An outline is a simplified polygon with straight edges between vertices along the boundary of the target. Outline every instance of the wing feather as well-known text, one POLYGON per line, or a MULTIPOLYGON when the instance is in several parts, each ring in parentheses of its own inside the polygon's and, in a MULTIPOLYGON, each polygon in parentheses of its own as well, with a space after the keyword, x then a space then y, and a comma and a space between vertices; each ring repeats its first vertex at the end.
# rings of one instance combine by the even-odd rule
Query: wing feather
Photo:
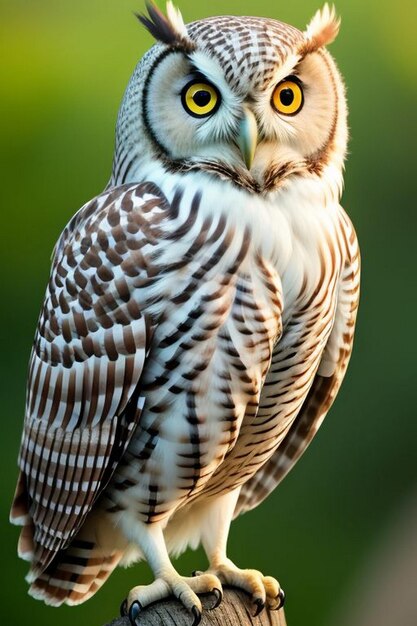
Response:
POLYGON ((126 185, 105 192, 83 207, 74 217, 64 231, 55 249, 51 274, 35 338, 29 366, 25 423, 19 458, 21 474, 11 519, 17 523, 33 526, 34 553, 32 557, 33 565, 29 578, 33 579, 48 566, 57 551, 68 545, 108 481, 125 450, 138 423, 144 400, 140 396, 139 383, 149 346, 152 328, 138 301, 137 278, 150 269, 144 266, 144 256, 136 253, 139 241, 145 247, 148 237, 155 239, 158 230, 151 226, 154 213, 158 224, 167 203, 154 186, 146 183, 142 185, 126 185), (132 223, 141 223, 142 229, 131 228, 132 223))

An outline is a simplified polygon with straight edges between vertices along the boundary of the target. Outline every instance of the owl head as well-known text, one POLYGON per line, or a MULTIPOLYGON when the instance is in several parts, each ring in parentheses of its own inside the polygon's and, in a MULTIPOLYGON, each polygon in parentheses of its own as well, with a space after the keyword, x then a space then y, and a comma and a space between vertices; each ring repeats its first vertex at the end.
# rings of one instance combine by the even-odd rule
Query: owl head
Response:
POLYGON ((339 20, 327 4, 316 13, 304 32, 282 22, 269 18, 228 16, 210 17, 185 25, 180 12, 168 1, 166 16, 153 4, 148 4, 149 16, 139 15, 139 19, 157 41, 138 64, 127 88, 119 114, 113 178, 113 184, 136 181, 150 175, 150 169, 157 165, 167 171, 197 171, 244 188, 250 192, 266 194, 286 186, 291 181, 301 177, 319 178, 326 177, 338 190, 342 183, 342 172, 347 140, 346 106, 343 82, 332 58, 324 47, 335 39, 339 29, 339 20))

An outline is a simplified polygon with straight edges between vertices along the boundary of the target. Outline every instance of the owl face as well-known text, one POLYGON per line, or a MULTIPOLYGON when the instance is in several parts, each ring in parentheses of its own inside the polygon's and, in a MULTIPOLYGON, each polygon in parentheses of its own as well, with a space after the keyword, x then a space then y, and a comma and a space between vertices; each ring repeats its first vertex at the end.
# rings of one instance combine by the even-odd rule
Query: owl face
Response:
POLYGON ((341 169, 346 147, 346 112, 343 84, 333 61, 323 46, 337 35, 338 23, 333 12, 326 7, 313 20, 304 33, 278 21, 262 18, 224 16, 202 20, 185 26, 179 13, 168 3, 166 18, 153 6, 149 6, 150 18, 139 18, 160 41, 143 60, 138 71, 146 75, 142 90, 135 89, 140 101, 134 112, 138 117, 136 124, 138 145, 145 139, 151 152, 169 166, 207 170, 224 178, 253 180, 253 188, 260 191, 275 187, 283 177, 300 172, 315 174, 324 166, 331 162, 341 169))

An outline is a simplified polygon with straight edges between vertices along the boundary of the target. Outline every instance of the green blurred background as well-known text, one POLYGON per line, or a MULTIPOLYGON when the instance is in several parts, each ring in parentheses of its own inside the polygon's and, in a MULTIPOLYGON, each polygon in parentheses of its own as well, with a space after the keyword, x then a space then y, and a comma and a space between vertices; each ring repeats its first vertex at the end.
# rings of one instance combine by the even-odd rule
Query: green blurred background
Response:
MULTIPOLYGON (((287 618, 289 626, 323 626, 344 602, 374 547, 416 481, 417 426, 415 397, 416 359, 415 333, 416 287, 414 255, 417 230, 413 165, 417 80, 415 48, 416 2, 338 0, 337 8, 342 17, 342 31, 331 49, 347 82, 350 111, 351 139, 343 203, 355 223, 361 243, 363 262, 362 297, 355 350, 347 378, 333 410, 306 455, 280 487, 262 506, 233 523, 229 555, 243 566, 256 567, 279 578, 288 595, 287 618)), ((28 565, 16 558, 17 529, 8 525, 7 518, 16 476, 16 460, 23 416, 27 360, 48 275, 51 251, 63 226, 79 206, 103 189, 110 174, 115 120, 122 94, 135 63, 152 42, 131 14, 144 8, 140 0, 0 0, 0 168, 2 301, 1 312, 2 435, 0 442, 2 575, 0 610, 1 623, 13 626, 27 624, 100 626, 116 615, 119 603, 131 586, 151 580, 146 565, 116 572, 102 590, 83 607, 52 609, 27 597, 24 577, 28 565)), ((193 2, 182 0, 180 4, 186 21, 221 13, 266 15, 304 27, 320 4, 320 0, 270 3, 264 0, 221 0, 193 2)), ((189 553, 180 559, 178 568, 186 574, 204 565, 202 552, 189 553)))

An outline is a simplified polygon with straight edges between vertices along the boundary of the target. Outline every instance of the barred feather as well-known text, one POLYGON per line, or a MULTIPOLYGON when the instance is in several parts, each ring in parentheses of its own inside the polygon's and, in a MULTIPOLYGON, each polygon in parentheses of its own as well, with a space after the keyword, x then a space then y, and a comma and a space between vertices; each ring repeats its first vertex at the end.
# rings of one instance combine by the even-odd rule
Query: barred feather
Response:
POLYGON ((142 314, 134 292, 134 280, 144 271, 143 260, 137 249, 135 235, 143 218, 132 211, 132 196, 137 198, 144 215, 156 204, 163 205, 163 199, 156 198, 150 185, 140 187, 119 189, 117 194, 108 191, 80 210, 67 227, 57 245, 45 301, 39 322, 30 364, 25 424, 19 461, 21 476, 11 515, 16 522, 25 524, 20 547, 21 553, 32 558, 32 579, 48 566, 58 551, 66 547, 79 529, 100 493, 106 485, 131 438, 139 420, 143 402, 135 393, 144 363, 150 332, 149 323, 142 314), (28 518, 33 526, 34 551, 27 547, 29 536, 28 518), (110 259, 116 263, 112 269, 105 263, 110 259), (27 512, 23 505, 24 500, 30 503, 27 512), (129 408, 129 401, 133 396, 135 404, 129 408))
MULTIPOLYGON (((252 478, 242 486, 235 512, 235 516, 254 508, 268 496, 288 473, 304 452, 315 435, 334 401, 347 369, 353 345, 354 333, 359 297, 360 261, 357 239, 352 225, 345 214, 341 214, 340 225, 341 250, 344 256, 344 268, 338 282, 338 302, 333 327, 320 360, 319 366, 308 393, 299 411, 277 450, 270 459, 252 478)), ((271 397, 270 386, 275 390, 278 384, 274 380, 274 366, 272 366, 265 382, 264 391, 261 397, 258 416, 262 417, 263 407, 271 397)), ((277 371, 282 379, 289 372, 281 366, 277 371)), ((291 379, 287 383, 294 387, 296 380, 291 379)))

